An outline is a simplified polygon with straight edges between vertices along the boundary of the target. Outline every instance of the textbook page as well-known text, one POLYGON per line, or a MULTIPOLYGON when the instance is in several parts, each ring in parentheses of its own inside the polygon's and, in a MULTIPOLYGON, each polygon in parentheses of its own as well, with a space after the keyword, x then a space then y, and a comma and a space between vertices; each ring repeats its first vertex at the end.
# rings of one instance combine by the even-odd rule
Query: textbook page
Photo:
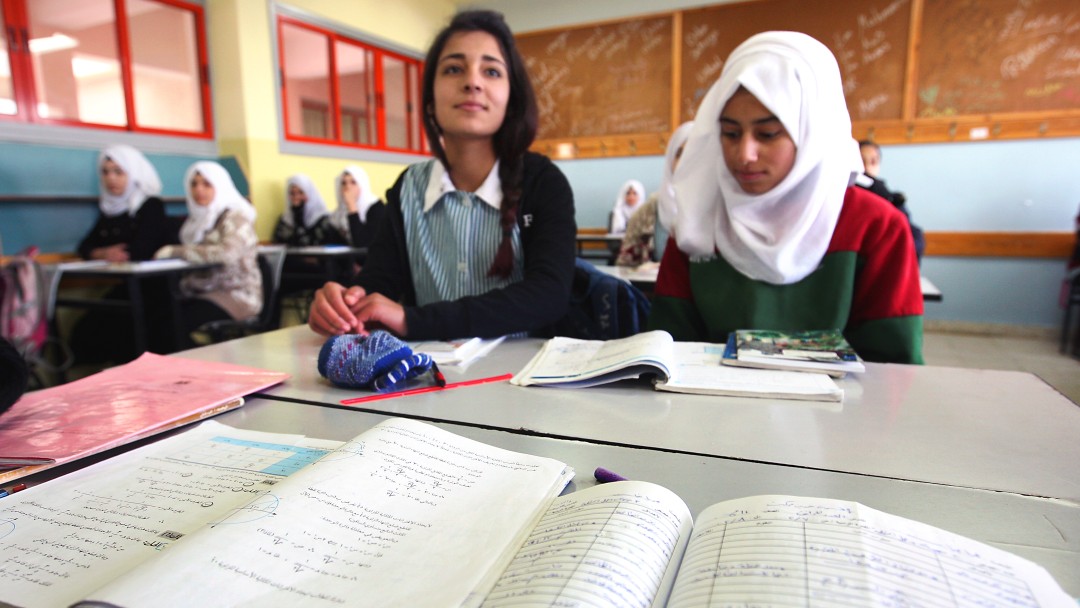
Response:
POLYGON ((588 387, 629 378, 635 378, 645 373, 661 374, 665 377, 671 376, 672 337, 666 332, 658 330, 638 334, 626 338, 611 340, 583 340, 556 336, 546 342, 539 353, 517 374, 511 379, 511 383, 521 386, 536 385, 557 385, 561 387, 578 388, 588 387))
POLYGON ((788 496, 756 496, 719 503, 700 513, 668 604, 669 608, 697 608, 738 605, 953 606, 966 607, 999 606, 1077 607, 1042 567, 1004 551, 937 528, 846 501, 788 496))
POLYGON ((238 430, 210 420, 186 432, 131 451, 0 499, 0 602, 26 608, 51 608, 71 605, 109 581, 134 568, 209 523, 219 521, 251 501, 253 496, 264 496, 281 480, 337 447, 341 442, 305 439, 301 436, 238 430))
POLYGON ((673 348, 675 364, 669 380, 656 382, 656 390, 683 393, 789 399, 832 402, 842 402, 843 391, 830 376, 822 373, 737 368, 722 365, 724 346, 710 343, 692 342, 675 342, 673 348))
POLYGON ((692 526, 691 514, 683 501, 666 488, 646 482, 626 481, 599 485, 557 498, 535 528, 482 604, 483 608, 506 608, 525 605, 542 606, 612 606, 645 608, 664 604, 692 526))
POLYGON ((520 538, 573 475, 569 467, 555 460, 511 452, 466 439, 417 421, 394 418, 373 428, 241 508, 215 526, 205 528, 89 598, 129 608, 179 606, 457 606, 472 596, 493 569, 500 572, 520 544, 520 538))

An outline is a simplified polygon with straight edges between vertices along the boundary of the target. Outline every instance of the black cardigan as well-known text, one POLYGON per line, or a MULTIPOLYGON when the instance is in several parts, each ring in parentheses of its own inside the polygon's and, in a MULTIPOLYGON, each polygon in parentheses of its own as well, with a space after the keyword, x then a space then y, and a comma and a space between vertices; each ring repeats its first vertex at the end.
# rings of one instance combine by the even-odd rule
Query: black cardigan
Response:
POLYGON ((107 216, 101 212, 95 224, 79 244, 77 250, 82 258, 89 259, 92 249, 123 243, 128 244, 128 252, 131 260, 135 261, 151 259, 155 252, 164 245, 178 242, 178 235, 166 217, 164 203, 159 197, 149 197, 143 203, 134 217, 125 213, 117 216, 107 216))
POLYGON ((522 332, 538 333, 564 316, 567 310, 574 271, 576 226, 572 190, 564 175, 547 157, 532 152, 525 156, 523 189, 517 216, 522 242, 524 262, 524 278, 519 282, 479 295, 418 306, 408 258, 400 197, 403 175, 387 193, 388 205, 357 281, 368 293, 379 293, 404 305, 409 340, 438 339, 443 340, 464 337, 493 337, 522 332))

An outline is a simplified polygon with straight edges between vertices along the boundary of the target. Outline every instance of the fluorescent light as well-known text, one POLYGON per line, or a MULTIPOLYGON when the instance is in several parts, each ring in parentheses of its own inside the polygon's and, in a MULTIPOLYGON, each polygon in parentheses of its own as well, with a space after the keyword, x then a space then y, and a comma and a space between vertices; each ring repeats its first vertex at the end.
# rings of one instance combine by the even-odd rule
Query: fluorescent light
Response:
POLYGON ((114 73, 118 73, 118 67, 116 61, 92 58, 84 55, 75 55, 71 60, 72 72, 77 79, 88 78, 105 74, 114 73))
POLYGON ((78 44, 77 40, 61 33, 54 33, 47 37, 37 38, 29 40, 29 46, 31 53, 40 54, 75 48, 78 44))

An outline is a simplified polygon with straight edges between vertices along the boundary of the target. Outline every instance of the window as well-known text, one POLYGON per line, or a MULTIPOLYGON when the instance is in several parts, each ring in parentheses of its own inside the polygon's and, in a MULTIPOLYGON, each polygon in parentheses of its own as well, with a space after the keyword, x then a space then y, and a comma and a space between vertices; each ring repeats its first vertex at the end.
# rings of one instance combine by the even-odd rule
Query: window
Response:
POLYGON ((421 61, 285 15, 278 15, 278 33, 281 73, 283 122, 286 140, 323 143, 400 152, 423 153, 427 152, 419 112, 421 61))
POLYGON ((134 131, 211 137, 211 127, 202 7, 177 0, 2 0, 5 52, 0 57, 0 116, 35 123, 104 127, 134 131))

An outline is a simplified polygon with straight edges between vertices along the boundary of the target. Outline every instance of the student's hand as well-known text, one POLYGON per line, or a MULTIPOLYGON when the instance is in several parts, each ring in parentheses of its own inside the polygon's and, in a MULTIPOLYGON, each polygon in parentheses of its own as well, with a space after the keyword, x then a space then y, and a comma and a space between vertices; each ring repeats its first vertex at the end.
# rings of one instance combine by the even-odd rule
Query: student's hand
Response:
POLYGON ((404 309, 402 305, 382 295, 375 293, 362 298, 354 311, 359 324, 359 333, 364 334, 376 329, 384 329, 402 338, 406 338, 408 331, 404 309))
POLYGON ((123 243, 119 243, 111 246, 97 248, 91 251, 91 258, 105 260, 109 262, 126 262, 130 260, 130 255, 127 249, 127 245, 123 243))
POLYGON ((341 284, 334 282, 327 282, 323 287, 316 291, 313 303, 309 312, 309 327, 316 332, 325 336, 340 335, 346 333, 355 333, 364 331, 362 325, 357 319, 355 312, 360 301, 366 295, 364 289, 358 286, 346 288, 341 284))

